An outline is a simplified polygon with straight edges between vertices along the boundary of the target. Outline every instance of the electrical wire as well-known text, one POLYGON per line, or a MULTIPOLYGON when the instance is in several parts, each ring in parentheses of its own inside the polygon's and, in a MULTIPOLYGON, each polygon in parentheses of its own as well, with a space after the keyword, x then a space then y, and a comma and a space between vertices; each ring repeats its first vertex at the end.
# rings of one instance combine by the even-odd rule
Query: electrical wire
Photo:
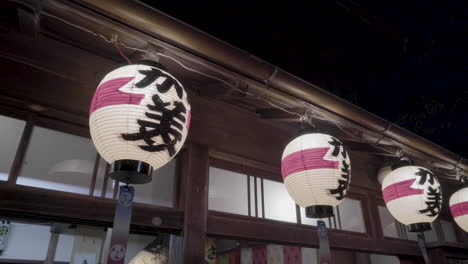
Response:
MULTIPOLYGON (((146 50, 134 47, 131 47, 117 40, 117 34, 113 33, 110 39, 103 35, 83 27, 70 22, 64 19, 44 11, 41 10, 37 13, 45 15, 60 21, 68 25, 72 26, 90 34, 101 38, 106 42, 114 45, 121 56, 131 65, 131 61, 122 51, 119 46, 121 46, 127 49, 141 52, 145 54, 150 54, 166 58, 171 60, 178 64, 181 67, 188 71, 196 73, 206 77, 220 82, 241 93, 263 101, 271 106, 287 113, 298 117, 301 122, 306 122, 311 126, 315 127, 312 121, 313 118, 333 123, 338 129, 352 138, 356 139, 361 142, 369 144, 376 148, 384 151, 397 157, 402 157, 402 149, 395 152, 378 146, 373 142, 366 142, 360 137, 349 132, 340 125, 333 117, 327 116, 322 113, 317 113, 313 115, 307 112, 302 115, 296 112, 291 111, 284 107, 278 106, 283 103, 279 101, 271 102, 276 100, 271 98, 267 99, 263 97, 248 92, 240 88, 236 85, 230 83, 222 79, 189 67, 185 65, 177 59, 165 54, 158 52, 150 52, 146 50), (322 115, 322 117, 316 116, 318 115, 322 115)), ((315 106, 306 102, 302 102, 306 109, 315 109, 315 106)), ((460 169, 457 165, 453 167, 460 169)), ((437 171, 439 169, 434 166, 437 171)))

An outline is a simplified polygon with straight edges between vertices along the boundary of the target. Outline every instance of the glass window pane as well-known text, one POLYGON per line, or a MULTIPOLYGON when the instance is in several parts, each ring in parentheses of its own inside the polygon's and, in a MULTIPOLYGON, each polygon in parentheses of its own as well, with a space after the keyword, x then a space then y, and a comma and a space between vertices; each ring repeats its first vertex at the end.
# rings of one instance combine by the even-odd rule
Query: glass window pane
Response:
POLYGON ((264 192, 265 214, 265 218, 296 223, 297 222, 296 213, 296 206, 294 200, 290 196, 285 187, 283 183, 267 180, 264 179, 264 192))
POLYGON ((65 234, 59 234, 59 236, 56 250, 54 258, 54 261, 59 262, 70 262, 70 261, 72 257, 73 248, 75 240, 74 230, 69 230, 72 232, 65 234))
POLYGON ((386 237, 399 238, 398 232, 397 229, 397 223, 386 207, 380 206, 378 208, 381 224, 383 231, 384 236, 386 237))
MULTIPOLYGON (((104 182, 106 169, 107 165, 107 162, 101 158, 100 157, 98 169, 96 176, 96 181, 94 190, 93 194, 94 196, 101 197, 102 190, 104 182)), ((113 180, 109 178, 108 181, 106 190, 104 198, 113 198, 114 188, 114 184, 115 184, 113 180)))
POLYGON ((51 236, 49 225, 30 224, 22 223, 12 223, 10 225, 10 230, 6 244, 6 246, 0 255, 0 259, 21 260, 45 260, 51 236))
POLYGON ((90 139, 63 133, 39 127, 34 127, 31 139, 17 183, 20 185, 24 185, 67 192, 83 194, 88 194, 92 176, 96 151, 90 139))
MULTIPOLYGON (((255 182, 255 177, 251 176, 249 176, 250 186, 249 185, 250 189, 249 191, 250 193, 250 207, 251 209, 250 216, 258 216, 256 215, 255 204, 255 188, 254 190, 255 182)), ((258 211, 258 208, 257 209, 258 211)), ((258 215, 258 212, 257 213, 258 215)))
POLYGON ((152 182, 145 184, 138 184, 132 185, 135 189, 135 196, 134 200, 136 203, 140 203, 163 206, 168 207, 172 207, 173 203, 173 189, 176 167, 176 159, 172 159, 169 163, 158 169, 153 172, 152 177, 152 182))
MULTIPOLYGON (((305 225, 308 225, 317 226, 317 221, 320 219, 310 218, 306 217, 305 212, 305 208, 300 207, 301 219, 301 223, 305 225)), ((328 228, 328 221, 325 221, 327 225, 328 228)))
POLYGON ((0 181, 7 181, 10 170, 15 157, 16 152, 21 139, 25 123, 24 121, 19 120, 3 116, 0 116, 0 177, 0 181))
POLYGON ((437 233, 435 229, 436 228, 433 222, 432 224, 431 222, 432 230, 424 232, 425 241, 428 242, 434 242, 439 240, 437 234, 437 233))
POLYGON ((373 264, 400 264, 399 258, 395 256, 386 255, 370 254, 369 253, 370 259, 370 263, 373 264))
POLYGON ((248 215, 247 175, 212 167, 209 167, 209 210, 219 211, 244 215, 248 215))
POLYGON ((149 244, 155 240, 155 236, 145 235, 130 234, 129 236, 126 255, 125 259, 125 263, 129 263, 137 254, 149 244))
POLYGON ((341 226, 343 230, 358 232, 366 232, 362 212, 361 201, 352 199, 346 198, 339 204, 338 208, 340 217, 341 226))
POLYGON ((408 227, 406 226, 404 226, 404 229, 406 233, 408 240, 416 241, 418 240, 417 235, 417 233, 415 232, 410 232, 408 231, 408 227))
POLYGON ((257 199, 258 213, 258 217, 263 218, 263 213, 262 196, 262 194, 264 198, 265 197, 263 193, 262 192, 261 183, 262 185, 262 180, 261 178, 257 178, 257 199))
POLYGON ((453 223, 445 220, 440 220, 441 228, 442 226, 442 231, 444 235, 445 241, 452 242, 457 242, 455 230, 453 223))

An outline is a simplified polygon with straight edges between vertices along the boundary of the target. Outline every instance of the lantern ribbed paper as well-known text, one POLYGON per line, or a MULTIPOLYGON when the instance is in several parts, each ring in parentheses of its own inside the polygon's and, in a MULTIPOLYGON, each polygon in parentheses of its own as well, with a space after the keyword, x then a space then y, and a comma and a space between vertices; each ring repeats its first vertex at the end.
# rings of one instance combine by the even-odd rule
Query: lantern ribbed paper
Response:
POLYGON ((468 187, 466 187, 456 192, 451 196, 450 201, 450 209, 451 213, 454 218, 455 221, 458 225, 461 228, 466 232, 468 232, 468 187))
POLYGON ((341 142, 335 138, 326 134, 314 133, 300 136, 289 143, 283 152, 281 168, 285 185, 290 195, 297 204, 303 207, 322 205, 335 206, 339 204, 344 197, 348 189, 351 178, 351 166, 349 157, 341 142))
POLYGON ((403 224, 407 225, 423 223, 431 223, 437 218, 440 212, 442 204, 442 196, 440 184, 432 172, 422 167, 414 166, 405 166, 394 170, 387 175, 383 180, 382 184, 383 196, 386 205, 393 217, 403 224))
POLYGON ((186 138, 190 122, 190 106, 187 100, 187 95, 181 83, 173 76, 159 67, 152 65, 137 64, 122 67, 115 70, 106 75, 99 85, 94 95, 90 109, 90 130, 93 141, 100 155, 109 163, 119 160, 134 160, 146 162, 156 169, 167 163, 175 156, 182 146, 186 138))

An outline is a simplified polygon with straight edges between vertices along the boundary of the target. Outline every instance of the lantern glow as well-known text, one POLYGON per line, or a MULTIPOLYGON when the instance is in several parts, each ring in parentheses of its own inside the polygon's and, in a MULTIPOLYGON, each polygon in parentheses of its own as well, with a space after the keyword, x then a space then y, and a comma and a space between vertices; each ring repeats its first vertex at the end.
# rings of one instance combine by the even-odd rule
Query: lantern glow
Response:
POLYGON ((315 133, 300 136, 289 143, 286 147, 283 153, 281 166, 283 179, 288 192, 295 202, 302 207, 305 207, 307 216, 316 218, 327 217, 333 215, 333 207, 339 204, 346 194, 351 180, 351 166, 349 156, 340 141, 333 137, 325 134, 315 133))
POLYGON ((391 171, 383 180, 382 185, 383 197, 387 207, 394 218, 403 224, 408 225, 411 232, 418 232, 430 230, 430 223, 434 221, 438 216, 441 210, 442 202, 442 194, 440 185, 437 179, 432 172, 424 168, 416 166, 404 166, 391 171))
POLYGON ((121 67, 107 74, 99 85, 92 100, 90 111, 90 128, 91 136, 98 152, 109 163, 114 163, 114 177, 124 182, 143 183, 152 180, 146 175, 151 175, 152 169, 157 169, 170 161, 178 152, 182 146, 188 133, 190 118, 190 105, 187 100, 187 95, 181 83, 174 77, 156 64, 144 63, 121 67), (133 175, 118 174, 118 171, 134 171, 133 175))
POLYGON ((468 187, 466 187, 456 192, 451 196, 449 204, 450 204, 450 210, 453 217, 458 226, 466 232, 468 232, 468 187))

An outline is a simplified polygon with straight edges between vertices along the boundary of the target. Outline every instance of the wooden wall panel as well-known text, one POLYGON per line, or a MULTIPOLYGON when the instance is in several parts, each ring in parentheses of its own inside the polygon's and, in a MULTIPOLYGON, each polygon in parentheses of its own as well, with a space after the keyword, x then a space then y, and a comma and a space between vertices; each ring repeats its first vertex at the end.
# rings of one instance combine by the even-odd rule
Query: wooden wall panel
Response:
POLYGON ((188 139, 193 142, 206 145, 217 150, 278 166, 281 160, 281 155, 285 145, 296 136, 294 130, 288 129, 284 126, 259 119, 254 113, 244 110, 223 102, 201 97, 190 97, 190 102, 192 105, 192 121, 188 139))

